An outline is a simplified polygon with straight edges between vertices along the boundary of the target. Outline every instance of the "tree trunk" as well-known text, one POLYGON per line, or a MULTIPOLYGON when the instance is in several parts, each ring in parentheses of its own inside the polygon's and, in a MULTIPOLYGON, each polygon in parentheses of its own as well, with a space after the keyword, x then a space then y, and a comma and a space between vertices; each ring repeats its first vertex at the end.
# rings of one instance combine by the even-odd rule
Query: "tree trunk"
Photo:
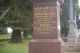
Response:
POLYGON ((24 35, 23 33, 25 39, 27 39, 29 34, 28 33, 25 29, 24 31, 24 35))
POLYGON ((15 43, 19 43, 22 42, 21 33, 21 31, 17 29, 13 30, 13 32, 11 38, 11 42, 15 43))

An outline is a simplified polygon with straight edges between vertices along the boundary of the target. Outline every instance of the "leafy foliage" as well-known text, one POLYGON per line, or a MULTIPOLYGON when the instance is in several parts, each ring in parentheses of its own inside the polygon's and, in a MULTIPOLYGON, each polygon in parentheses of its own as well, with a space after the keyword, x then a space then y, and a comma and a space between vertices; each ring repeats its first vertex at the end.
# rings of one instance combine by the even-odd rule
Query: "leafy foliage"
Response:
POLYGON ((0 16, 2 13, 6 13, 4 12, 4 9, 6 10, 8 8, 8 6, 12 5, 13 6, 10 11, 8 11, 8 13, 5 15, 5 17, 0 21, 0 26, 3 26, 5 29, 6 27, 12 27, 12 28, 16 28, 17 29, 17 28, 19 29, 19 28, 23 28, 28 26, 29 28, 30 24, 31 24, 32 18, 31 17, 32 17, 32 2, 30 0, 0 0, 1 2, 0 4, 1 4, 0 8, 2 9, 0 10, 1 13, 0 13, 0 16), (26 20, 23 26, 23 25, 24 20, 26 20), (3 8, 3 7, 5 7, 3 8), (3 12, 2 12, 3 11, 3 12), (29 26, 28 25, 29 25, 29 26))

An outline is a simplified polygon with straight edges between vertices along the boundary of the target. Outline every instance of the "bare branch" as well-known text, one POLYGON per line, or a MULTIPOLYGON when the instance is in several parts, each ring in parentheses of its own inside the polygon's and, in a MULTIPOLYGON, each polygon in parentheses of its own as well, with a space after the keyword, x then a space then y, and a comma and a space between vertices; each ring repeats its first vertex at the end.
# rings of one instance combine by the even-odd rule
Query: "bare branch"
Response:
POLYGON ((1 14, 0 19, 1 20, 2 20, 12 7, 11 5, 10 7, 9 7, 1 14))

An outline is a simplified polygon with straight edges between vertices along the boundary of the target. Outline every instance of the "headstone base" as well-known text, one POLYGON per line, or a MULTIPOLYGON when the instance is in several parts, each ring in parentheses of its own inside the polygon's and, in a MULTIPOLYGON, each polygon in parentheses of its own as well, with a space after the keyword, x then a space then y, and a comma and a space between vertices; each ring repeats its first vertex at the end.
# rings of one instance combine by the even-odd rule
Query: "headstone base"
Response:
POLYGON ((31 44, 30 42, 29 53, 64 53, 63 49, 63 45, 60 40, 32 40, 31 44))
POLYGON ((77 41, 76 35, 74 34, 69 35, 71 34, 69 34, 67 38, 67 42, 72 43, 76 43, 77 41))
POLYGON ((64 48, 64 52, 80 52, 80 48, 79 50, 80 46, 80 43, 65 43, 64 48))
POLYGON ((76 43, 78 39, 77 38, 78 36, 76 24, 74 20, 73 21, 69 21, 69 30, 67 40, 67 42, 71 42, 74 43, 75 42, 76 43))

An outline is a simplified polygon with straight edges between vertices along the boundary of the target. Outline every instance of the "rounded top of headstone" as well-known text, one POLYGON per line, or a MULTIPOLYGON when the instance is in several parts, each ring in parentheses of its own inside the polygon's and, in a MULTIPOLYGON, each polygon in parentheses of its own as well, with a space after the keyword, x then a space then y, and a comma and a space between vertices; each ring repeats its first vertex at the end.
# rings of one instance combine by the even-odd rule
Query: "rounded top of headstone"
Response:
POLYGON ((61 6, 64 2, 64 0, 33 0, 34 5, 35 4, 39 3, 39 4, 43 3, 43 4, 47 3, 45 4, 50 3, 51 4, 55 2, 59 2, 59 3, 61 6))
POLYGON ((64 0, 58 0, 61 6, 64 2, 64 0))

